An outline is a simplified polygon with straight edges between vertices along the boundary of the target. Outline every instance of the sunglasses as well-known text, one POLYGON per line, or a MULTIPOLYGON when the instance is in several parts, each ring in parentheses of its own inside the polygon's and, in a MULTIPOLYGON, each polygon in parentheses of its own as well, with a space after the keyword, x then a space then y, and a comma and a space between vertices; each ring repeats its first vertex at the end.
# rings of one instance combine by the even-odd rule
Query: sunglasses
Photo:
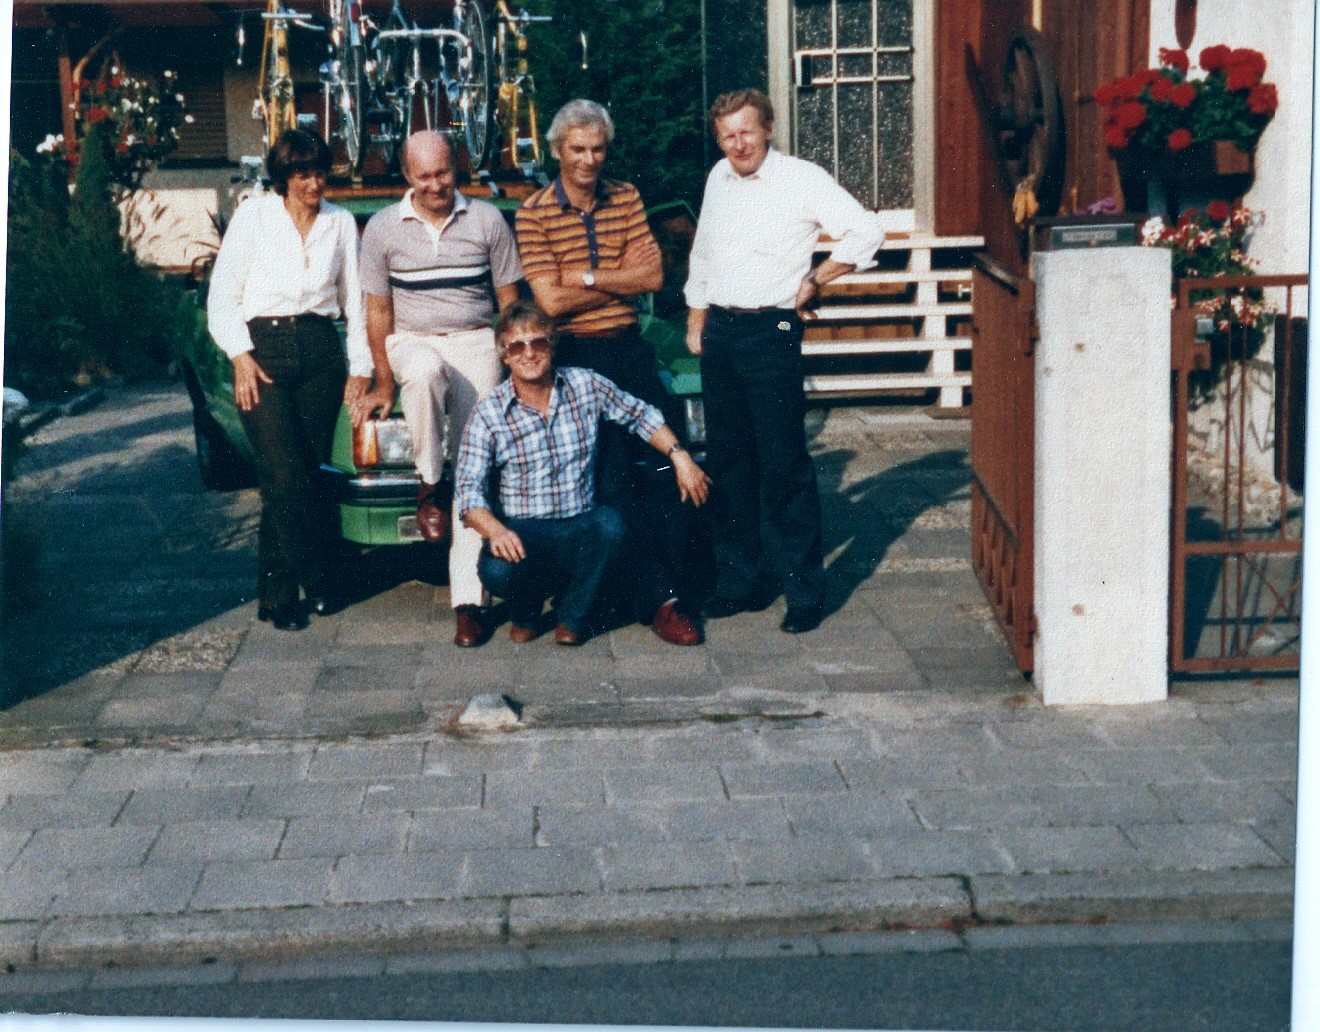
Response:
POLYGON ((526 340, 517 339, 506 342, 505 347, 506 353, 515 356, 529 352, 546 353, 551 349, 551 340, 547 337, 541 336, 526 340))

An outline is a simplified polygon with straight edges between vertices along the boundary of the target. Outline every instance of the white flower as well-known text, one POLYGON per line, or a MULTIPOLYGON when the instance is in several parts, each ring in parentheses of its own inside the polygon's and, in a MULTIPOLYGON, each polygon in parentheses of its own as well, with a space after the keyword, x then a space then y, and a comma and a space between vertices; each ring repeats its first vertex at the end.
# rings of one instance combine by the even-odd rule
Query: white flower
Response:
POLYGON ((131 146, 135 143, 136 139, 135 134, 128 134, 125 139, 126 145, 131 146))
POLYGON ((188 124, 193 124, 196 119, 190 114, 184 116, 184 122, 188 124))
POLYGON ((173 79, 176 73, 173 71, 168 69, 163 71, 164 78, 169 79, 173 79))
POLYGON ((53 153, 58 147, 62 145, 64 140, 63 135, 48 134, 45 138, 36 148, 36 152, 40 154, 46 154, 53 153))
POLYGON ((118 76, 120 73, 120 69, 116 64, 110 68, 111 75, 118 76))
POLYGON ((122 109, 126 112, 132 110, 132 101, 128 98, 122 98, 121 105, 122 109))
POLYGON ((185 100, 183 93, 175 93, 175 101, 181 105, 184 104, 185 100))
POLYGON ((1150 246, 1157 242, 1165 227, 1162 217, 1156 216, 1147 220, 1142 226, 1141 232, 1142 236, 1142 241, 1145 246, 1150 246))

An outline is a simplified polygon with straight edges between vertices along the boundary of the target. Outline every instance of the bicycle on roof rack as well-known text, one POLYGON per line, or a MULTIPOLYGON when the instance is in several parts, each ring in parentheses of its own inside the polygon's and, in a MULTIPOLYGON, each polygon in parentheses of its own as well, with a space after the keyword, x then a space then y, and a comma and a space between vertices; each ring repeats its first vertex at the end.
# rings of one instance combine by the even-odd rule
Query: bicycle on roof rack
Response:
MULTIPOLYGON (((442 25, 424 28, 410 18, 401 0, 394 0, 386 17, 379 23, 366 12, 361 0, 327 0, 325 13, 313 15, 284 8, 281 0, 267 0, 259 96, 253 112, 264 119, 267 146, 284 130, 299 123, 289 58, 290 25, 327 33, 327 57, 318 70, 324 103, 319 126, 328 144, 342 144, 343 154, 337 170, 359 181, 370 150, 379 150, 388 173, 397 172, 402 143, 408 134, 421 128, 451 131, 474 177, 488 174, 492 163, 530 177, 541 163, 533 85, 528 68, 526 26, 551 19, 510 9, 507 0, 455 0, 442 25)), ((244 32, 239 22, 240 64, 244 32)))

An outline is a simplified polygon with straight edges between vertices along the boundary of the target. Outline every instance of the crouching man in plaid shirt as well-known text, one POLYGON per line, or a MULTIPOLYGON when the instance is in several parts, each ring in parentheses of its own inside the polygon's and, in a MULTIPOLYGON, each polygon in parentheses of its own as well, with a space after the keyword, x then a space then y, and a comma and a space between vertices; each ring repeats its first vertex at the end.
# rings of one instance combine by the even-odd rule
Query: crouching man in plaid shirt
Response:
MULTIPOLYGON (((699 506, 707 500, 710 480, 664 422, 661 412, 588 369, 554 367, 555 323, 534 304, 519 301, 505 310, 496 327, 497 351, 511 375, 476 406, 463 437, 456 469, 455 505, 465 523, 485 539, 477 570, 485 589, 510 603, 510 640, 520 644, 537 637, 537 623, 545 599, 566 576, 568 585, 559 592, 555 641, 563 646, 582 643, 600 580, 624 539, 625 527, 617 510, 595 503, 594 467, 601 418, 637 434, 672 461, 681 500, 699 506), (493 478, 498 480, 498 512, 488 497, 493 478)), ((663 617, 686 625, 683 633, 661 637, 696 644, 700 632, 674 605, 667 606, 663 617)))

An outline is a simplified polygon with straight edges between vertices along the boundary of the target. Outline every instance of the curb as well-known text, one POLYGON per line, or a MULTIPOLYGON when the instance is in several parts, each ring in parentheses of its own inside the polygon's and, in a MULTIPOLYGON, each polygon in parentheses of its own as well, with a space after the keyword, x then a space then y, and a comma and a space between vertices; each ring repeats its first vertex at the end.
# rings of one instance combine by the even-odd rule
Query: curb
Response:
POLYGON ((1293 870, 1282 868, 1220 871, 914 878, 871 882, 656 890, 599 897, 576 895, 342 905, 186 914, 117 916, 0 923, 0 962, 7 972, 296 960, 339 956, 626 940, 752 936, 1038 924, 1286 919, 1292 915, 1293 870))

